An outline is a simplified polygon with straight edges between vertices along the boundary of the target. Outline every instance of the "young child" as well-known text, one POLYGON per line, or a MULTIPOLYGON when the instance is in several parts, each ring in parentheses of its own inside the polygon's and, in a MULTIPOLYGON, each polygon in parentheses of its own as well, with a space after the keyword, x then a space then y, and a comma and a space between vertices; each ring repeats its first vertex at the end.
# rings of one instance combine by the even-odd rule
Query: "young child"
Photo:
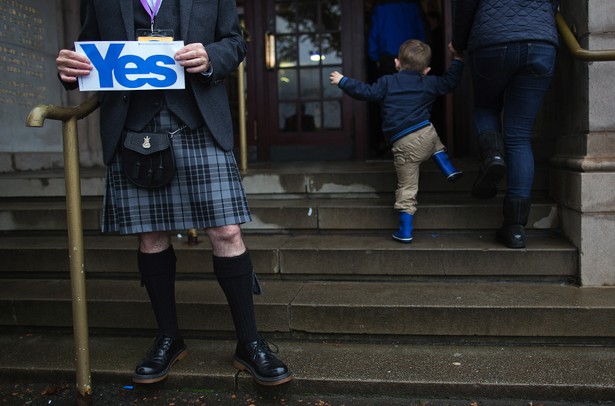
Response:
POLYGON ((426 76, 430 70, 431 50, 428 45, 418 40, 407 40, 400 47, 395 63, 398 73, 381 77, 371 85, 344 76, 335 70, 329 77, 331 84, 336 85, 347 94, 356 99, 380 103, 383 120, 382 129, 392 147, 393 158, 398 181, 394 208, 399 211, 400 228, 391 236, 396 240, 405 243, 412 242, 412 221, 416 210, 419 173, 419 165, 432 157, 450 182, 455 182, 463 173, 454 168, 447 155, 445 149, 429 119, 432 105, 437 97, 449 93, 459 84, 464 64, 461 56, 453 52, 453 62, 443 76, 426 76))

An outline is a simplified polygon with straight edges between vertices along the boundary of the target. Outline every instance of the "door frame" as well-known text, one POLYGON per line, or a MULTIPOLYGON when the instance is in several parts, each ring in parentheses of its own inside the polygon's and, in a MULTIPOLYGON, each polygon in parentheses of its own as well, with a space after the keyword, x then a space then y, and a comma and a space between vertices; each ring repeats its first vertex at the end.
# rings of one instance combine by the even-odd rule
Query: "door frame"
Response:
MULTIPOLYGON (((271 134, 278 131, 277 114, 270 113, 269 100, 277 100, 277 78, 277 70, 267 70, 265 63, 265 36, 275 16, 267 15, 273 0, 265 0, 245 5, 244 15, 246 27, 251 39, 248 43, 248 53, 246 61, 247 95, 247 130, 248 144, 257 152, 250 155, 256 156, 258 161, 271 161, 271 134)), ((344 131, 348 131, 354 153, 354 159, 364 159, 367 152, 366 104, 344 95, 342 113, 342 123, 344 131)), ((365 80, 366 70, 365 35, 342 35, 343 62, 343 74, 365 80)), ((348 33, 365 33, 364 14, 364 0, 341 0, 342 12, 342 31, 348 33)), ((323 143, 315 140, 312 145, 318 145, 323 143)))

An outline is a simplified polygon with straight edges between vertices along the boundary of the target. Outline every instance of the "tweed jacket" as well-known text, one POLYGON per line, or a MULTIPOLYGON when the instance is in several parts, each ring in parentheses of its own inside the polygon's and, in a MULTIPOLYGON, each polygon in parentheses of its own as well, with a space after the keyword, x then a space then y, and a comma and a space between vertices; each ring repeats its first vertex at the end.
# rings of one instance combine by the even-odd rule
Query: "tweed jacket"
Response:
MULTIPOLYGON (((196 103, 204 124, 208 127, 219 146, 226 151, 233 149, 233 132, 227 92, 223 81, 244 59, 247 47, 241 33, 235 0, 165 0, 163 4, 175 1, 179 14, 179 30, 175 34, 175 40, 182 40, 187 44, 200 42, 204 45, 214 72, 209 78, 201 74, 186 74, 186 87, 194 96, 180 99, 180 103, 196 103)), ((79 41, 123 41, 136 39, 135 18, 135 4, 140 3, 132 0, 81 0, 82 29, 79 35, 79 41)), ((109 164, 115 153, 125 125, 130 106, 131 92, 117 91, 99 92, 100 112, 100 134, 102 141, 104 163, 109 164)))

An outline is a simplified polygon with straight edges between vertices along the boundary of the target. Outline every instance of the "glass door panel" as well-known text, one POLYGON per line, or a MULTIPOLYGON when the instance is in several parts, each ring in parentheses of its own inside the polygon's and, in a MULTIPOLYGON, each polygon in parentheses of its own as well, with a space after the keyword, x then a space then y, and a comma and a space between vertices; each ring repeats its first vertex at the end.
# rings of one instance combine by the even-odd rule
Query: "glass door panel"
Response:
POLYGON ((324 137, 324 130, 342 130, 342 105, 343 94, 330 86, 328 79, 329 71, 341 70, 343 54, 341 44, 341 9, 340 0, 276 0, 275 5, 276 14, 275 24, 276 46, 276 56, 278 75, 278 123, 281 136, 299 136, 303 133, 319 133, 324 137))

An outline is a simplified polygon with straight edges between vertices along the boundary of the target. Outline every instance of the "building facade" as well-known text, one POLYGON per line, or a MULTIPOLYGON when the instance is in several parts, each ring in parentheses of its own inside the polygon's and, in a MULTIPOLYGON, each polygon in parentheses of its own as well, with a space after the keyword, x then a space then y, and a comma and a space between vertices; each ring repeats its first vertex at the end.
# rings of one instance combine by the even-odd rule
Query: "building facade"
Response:
MULTIPOLYGON (((367 81, 374 79, 374 66, 367 57, 367 39, 372 1, 336 0, 246 0, 238 2, 238 10, 244 27, 249 49, 245 65, 246 127, 249 161, 364 160, 372 156, 378 120, 374 106, 350 99, 328 84, 328 73, 334 69, 367 81)), ((615 102, 615 84, 611 78, 615 61, 585 61, 576 59, 562 42, 558 58, 557 73, 536 129, 535 140, 536 159, 550 169, 549 196, 558 203, 560 228, 579 250, 580 279, 584 286, 615 286, 615 210, 615 116, 611 113, 615 102)), ((42 130, 25 128, 27 112, 36 104, 76 105, 88 95, 63 90, 56 79, 55 56, 59 48, 71 47, 79 28, 79 0, 0 0, 0 12, 7 28, 0 37, 4 55, 0 62, 2 71, 0 101, 4 126, 0 134, 0 173, 58 168, 63 165, 60 123, 51 123, 42 130)), ((583 48, 594 50, 615 49, 615 6, 611 0, 562 0, 561 13, 583 48)), ((476 155, 471 123, 469 80, 466 76, 460 88, 439 105, 438 130, 453 156, 463 157, 476 155)), ((429 27, 429 37, 436 56, 447 64, 446 45, 450 36, 451 2, 444 0, 423 0, 423 11, 434 19, 429 27)), ((100 166, 102 162, 97 118, 95 114, 79 123, 80 161, 84 167, 100 166)), ((239 129, 239 81, 235 75, 227 80, 236 124, 239 129)))

